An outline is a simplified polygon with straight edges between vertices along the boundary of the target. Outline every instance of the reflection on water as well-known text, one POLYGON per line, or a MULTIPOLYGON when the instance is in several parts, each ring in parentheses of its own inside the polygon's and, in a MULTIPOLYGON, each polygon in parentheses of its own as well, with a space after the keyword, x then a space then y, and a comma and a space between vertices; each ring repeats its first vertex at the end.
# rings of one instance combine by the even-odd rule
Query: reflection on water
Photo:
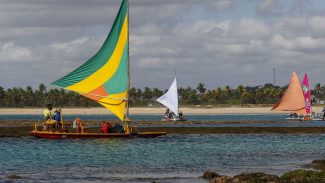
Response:
POLYGON ((0 181, 6 180, 6 176, 14 174, 25 177, 22 182, 62 181, 69 182, 81 181, 98 182, 150 182, 154 180, 164 182, 206 182, 199 178, 205 170, 212 170, 222 174, 232 175, 244 172, 252 172, 261 171, 269 173, 281 174, 286 171, 295 169, 315 159, 325 158, 325 135, 314 134, 298 135, 282 135, 276 134, 250 135, 221 134, 223 135, 169 135, 162 137, 150 139, 135 138, 131 139, 60 140, 49 140, 30 137, 22 138, 0 138, 0 181))

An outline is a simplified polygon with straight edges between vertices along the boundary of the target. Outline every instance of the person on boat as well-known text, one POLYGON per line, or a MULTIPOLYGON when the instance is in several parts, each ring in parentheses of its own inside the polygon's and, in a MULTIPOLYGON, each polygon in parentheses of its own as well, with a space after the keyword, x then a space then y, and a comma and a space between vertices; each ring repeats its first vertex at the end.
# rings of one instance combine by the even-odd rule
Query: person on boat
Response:
POLYGON ((325 118, 325 106, 324 106, 322 111, 323 113, 323 121, 325 118))
POLYGON ((171 112, 169 118, 170 119, 175 119, 176 117, 176 116, 174 112, 171 112))
POLYGON ((183 120, 183 114, 181 110, 179 113, 179 119, 182 120, 183 120))
POLYGON ((120 124, 117 123, 115 124, 110 128, 109 132, 114 133, 124 133, 125 131, 124 132, 124 127, 120 124))
POLYGON ((44 123, 46 127, 46 130, 51 130, 50 126, 56 125, 55 126, 56 131, 58 128, 58 122, 56 120, 52 119, 52 114, 51 112, 52 108, 52 104, 47 104, 47 110, 46 108, 43 112, 44 123))
POLYGON ((56 109, 54 113, 54 115, 53 119, 58 122, 59 126, 61 123, 61 109, 56 109))
POLYGON ((80 119, 81 118, 76 118, 73 123, 73 128, 76 128, 76 132, 79 133, 84 133, 84 128, 82 123, 80 119))
POLYGON ((107 124, 106 122, 102 122, 101 125, 101 132, 104 133, 108 133, 108 129, 107 124))
POLYGON ((57 120, 58 126, 59 127, 63 128, 60 130, 64 130, 64 127, 62 123, 63 123, 62 116, 62 110, 60 109, 56 109, 54 113, 54 117, 53 118, 56 122, 57 120))
POLYGON ((168 108, 167 108, 165 113, 164 118, 167 119, 169 118, 170 112, 168 108))
POLYGON ((112 128, 112 123, 103 121, 101 124, 101 132, 104 133, 109 133, 111 128, 112 128))

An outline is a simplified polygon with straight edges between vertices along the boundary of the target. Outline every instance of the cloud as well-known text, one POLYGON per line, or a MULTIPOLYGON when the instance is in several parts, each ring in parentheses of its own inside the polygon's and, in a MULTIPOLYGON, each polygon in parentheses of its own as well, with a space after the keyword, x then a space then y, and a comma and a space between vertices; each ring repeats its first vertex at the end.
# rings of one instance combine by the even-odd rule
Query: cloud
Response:
POLYGON ((233 6, 234 4, 234 0, 216 0, 218 1, 211 2, 209 6, 209 8, 211 8, 218 11, 223 11, 233 6))
MULTIPOLYGON (((242 1, 226 0, 207 0, 203 1, 191 0, 131 0, 130 5, 130 57, 132 86, 139 87, 149 86, 162 88, 169 86, 176 70, 180 86, 193 86, 200 82, 205 82, 208 88, 228 85, 235 86, 239 84, 250 85, 262 84, 273 80, 273 67, 277 68, 277 77, 280 85, 286 84, 292 70, 309 73, 313 83, 322 82, 321 70, 325 69, 323 65, 325 34, 325 16, 321 13, 312 13, 321 11, 320 5, 317 9, 311 6, 307 8, 277 0, 253 0, 242 5, 242 1), (293 6, 300 7, 303 11, 290 12, 293 6)), ((106 38, 118 9, 120 1, 110 0, 60 0, 56 1, 28 0, 24 1, 12 0, 0 1, 0 62, 4 63, 0 70, 0 78, 11 78, 0 80, 0 85, 5 87, 30 85, 35 86, 41 83, 47 83, 55 80, 70 72, 85 62, 97 52, 106 38)))
POLYGON ((19 63, 20 62, 27 62, 32 60, 32 54, 30 50, 28 48, 17 46, 12 42, 10 42, 3 44, 0 48, 0 63, 5 63, 7 64, 13 62, 19 63))
POLYGON ((279 14, 279 0, 260 0, 256 8, 257 13, 264 16, 275 15, 279 14))
POLYGON ((86 37, 82 37, 82 38, 77 39, 67 42, 59 43, 55 42, 50 44, 49 47, 49 49, 51 49, 55 52, 60 52, 60 54, 62 54, 68 57, 73 55, 80 54, 82 50, 79 48, 88 43, 90 42, 90 38, 86 37))

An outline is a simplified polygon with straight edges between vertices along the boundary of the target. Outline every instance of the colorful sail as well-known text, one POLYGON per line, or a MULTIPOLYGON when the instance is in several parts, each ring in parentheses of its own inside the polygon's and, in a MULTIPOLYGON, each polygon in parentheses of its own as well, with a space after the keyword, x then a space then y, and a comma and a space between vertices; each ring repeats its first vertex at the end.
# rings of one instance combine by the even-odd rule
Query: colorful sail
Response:
POLYGON ((85 63, 70 73, 58 80, 50 84, 69 90, 74 91, 99 103, 112 112, 123 121, 125 117, 125 111, 127 99, 128 82, 128 69, 129 65, 128 46, 128 4, 127 0, 123 0, 121 6, 108 36, 99 51, 85 63))
POLYGON ((311 107, 310 92, 310 88, 307 74, 305 72, 304 78, 302 84, 302 88, 305 100, 305 104, 306 112, 309 114, 311 114, 311 107))
POLYGON ((178 115, 178 97, 177 84, 176 77, 168 90, 164 95, 157 99, 158 102, 162 104, 168 108, 173 112, 174 112, 177 117, 178 115))
POLYGON ((271 110, 286 111, 294 112, 301 115, 307 115, 307 113, 305 109, 305 101, 301 85, 298 75, 294 72, 293 71, 289 85, 282 98, 280 102, 274 106, 271 110))

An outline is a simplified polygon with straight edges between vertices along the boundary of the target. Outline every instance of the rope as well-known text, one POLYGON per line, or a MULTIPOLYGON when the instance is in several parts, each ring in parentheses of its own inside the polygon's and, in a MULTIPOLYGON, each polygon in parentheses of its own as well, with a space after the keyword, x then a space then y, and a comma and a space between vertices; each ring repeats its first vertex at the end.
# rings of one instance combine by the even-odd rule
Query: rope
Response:
MULTIPOLYGON (((99 97, 106 98, 114 100, 119 100, 128 101, 128 99, 126 98, 113 98, 108 96, 104 96, 95 94, 86 93, 82 92, 74 91, 75 92, 82 95, 86 95, 95 96, 99 97)), ((49 84, 48 85, 53 87, 68 90, 65 88, 49 84)))

